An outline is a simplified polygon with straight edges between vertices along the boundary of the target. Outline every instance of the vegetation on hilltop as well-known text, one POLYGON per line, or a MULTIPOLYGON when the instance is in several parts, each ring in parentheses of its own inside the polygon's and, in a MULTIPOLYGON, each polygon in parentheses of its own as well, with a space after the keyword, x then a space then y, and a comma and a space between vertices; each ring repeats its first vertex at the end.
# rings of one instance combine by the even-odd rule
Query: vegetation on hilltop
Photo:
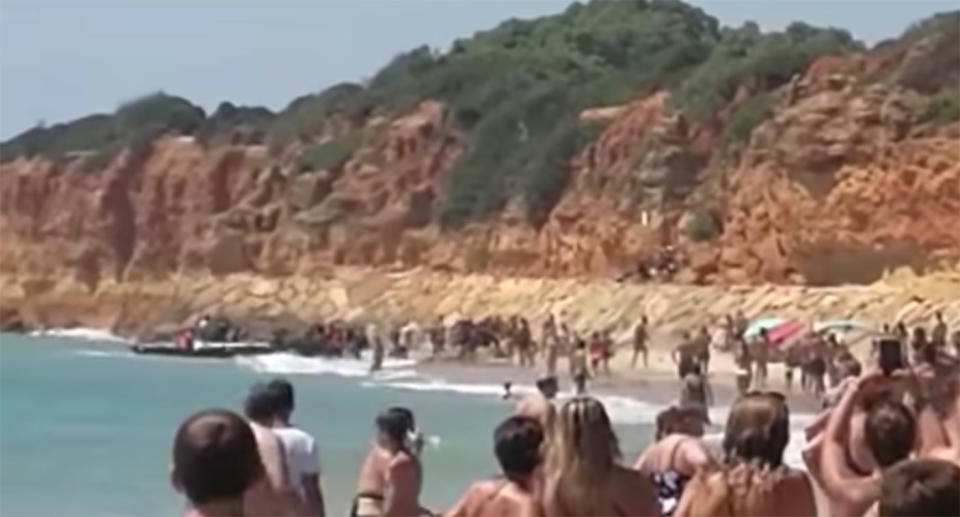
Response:
MULTIPOLYGON (((362 141, 362 127, 371 116, 394 116, 429 98, 444 102, 448 109, 447 129, 461 134, 467 146, 449 174, 440 212, 442 224, 452 228, 497 212, 514 196, 523 200, 529 221, 542 224, 562 194, 568 179, 568 161, 597 131, 578 122, 578 113, 586 108, 619 103, 665 89, 671 92, 670 107, 694 121, 715 117, 745 90, 747 101, 732 111, 724 136, 725 143, 745 141, 773 109, 770 92, 806 69, 813 59, 826 54, 841 54, 864 49, 845 30, 816 28, 799 22, 780 32, 764 33, 751 21, 738 28, 721 28, 716 19, 678 0, 627 0, 615 2, 574 3, 561 14, 530 20, 509 20, 494 28, 454 42, 448 52, 438 52, 424 46, 399 55, 364 84, 344 83, 296 99, 276 115, 265 108, 238 108, 225 102, 209 117, 186 100, 160 93, 127 104, 110 115, 94 115, 65 124, 32 129, 2 144, 0 154, 4 160, 38 154, 54 158, 75 150, 94 151, 102 163, 124 146, 162 132, 196 135, 201 142, 216 141, 247 127, 253 136, 240 142, 232 135, 226 139, 233 143, 266 143, 275 157, 295 141, 303 144, 295 169, 310 170, 342 163, 362 141), (339 135, 329 135, 330 120, 337 119, 339 135)), ((955 41, 960 12, 937 16, 912 28, 903 38, 917 38, 937 32, 945 35, 931 43, 931 59, 918 60, 899 79, 909 87, 930 73, 930 62, 951 65, 950 43, 955 41)), ((930 119, 940 120, 954 112, 951 96, 930 106, 930 119)))

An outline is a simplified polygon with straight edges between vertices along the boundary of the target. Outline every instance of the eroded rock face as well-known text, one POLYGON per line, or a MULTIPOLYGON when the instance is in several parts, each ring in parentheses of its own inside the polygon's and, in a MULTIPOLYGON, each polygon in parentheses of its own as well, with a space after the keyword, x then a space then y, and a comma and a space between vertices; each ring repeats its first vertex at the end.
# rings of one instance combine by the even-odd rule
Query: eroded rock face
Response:
POLYGON ((913 116, 921 102, 916 93, 887 85, 856 86, 854 77, 830 74, 819 83, 803 86, 809 91, 757 129, 733 177, 721 246, 721 270, 730 281, 747 277, 782 282, 798 277, 812 283, 867 282, 878 279, 884 269, 904 265, 924 267, 932 257, 955 258, 960 254, 960 218, 949 215, 960 213, 960 144, 954 136, 912 136, 913 116))
MULTIPOLYGON (((462 137, 447 126, 444 105, 428 101, 395 120, 373 118, 360 128, 329 123, 327 139, 362 128, 364 142, 343 164, 331 170, 298 171, 297 145, 272 158, 264 146, 236 143, 205 148, 189 139, 160 139, 148 152, 120 157, 102 171, 84 172, 79 163, 23 159, 0 166, 0 273, 17 277, 72 278, 93 293, 106 281, 144 282, 181 274, 228 275, 245 271, 271 277, 329 272, 332 266, 372 266, 390 269, 422 267, 458 273, 479 272, 528 276, 617 276, 665 245, 677 246, 684 270, 677 280, 692 283, 833 283, 874 281, 886 269, 907 265, 919 268, 960 258, 960 153, 956 125, 935 130, 914 120, 927 99, 894 83, 866 83, 860 76, 881 66, 866 58, 817 60, 808 73, 776 92, 772 116, 755 129, 748 144, 726 152, 720 144, 724 121, 736 106, 695 125, 667 111, 667 93, 657 93, 627 104, 584 112, 584 123, 607 122, 600 136, 571 160, 571 183, 542 226, 530 226, 519 198, 511 200, 502 213, 454 232, 441 230, 437 219, 449 171, 463 149, 462 137), (685 233, 692 212, 712 213, 722 234, 707 242, 693 242, 685 233)), ((742 88, 737 103, 750 98, 742 88)))

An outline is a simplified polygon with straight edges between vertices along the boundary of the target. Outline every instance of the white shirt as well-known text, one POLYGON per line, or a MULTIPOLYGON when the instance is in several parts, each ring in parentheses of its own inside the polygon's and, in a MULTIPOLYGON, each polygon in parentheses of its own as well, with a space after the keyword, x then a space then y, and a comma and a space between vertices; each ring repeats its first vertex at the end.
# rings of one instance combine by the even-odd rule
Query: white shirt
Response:
POLYGON ((321 473, 318 448, 314 439, 307 433, 295 427, 273 428, 273 430, 284 446, 290 480, 302 500, 305 496, 302 480, 303 475, 317 474, 321 473))

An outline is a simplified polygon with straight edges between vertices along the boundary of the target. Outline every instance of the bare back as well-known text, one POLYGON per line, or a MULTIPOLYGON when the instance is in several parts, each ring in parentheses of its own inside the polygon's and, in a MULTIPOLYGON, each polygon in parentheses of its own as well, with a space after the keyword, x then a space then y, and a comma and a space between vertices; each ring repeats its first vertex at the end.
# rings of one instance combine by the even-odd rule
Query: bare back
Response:
POLYGON ((595 482, 606 484, 600 488, 601 493, 605 492, 605 496, 597 497, 593 501, 576 504, 559 500, 545 500, 544 509, 546 514, 552 516, 572 517, 591 516, 660 516, 660 511, 650 479, 639 472, 617 465, 606 480, 599 480, 595 482))
POLYGON ((476 482, 467 491, 454 507, 446 513, 444 517, 539 517, 544 515, 541 507, 535 496, 528 491, 505 479, 494 479, 476 482))
POLYGON ((707 515, 715 516, 804 517, 817 514, 811 482, 803 472, 786 469, 781 473, 766 472, 758 475, 752 467, 738 466, 728 471, 701 472, 688 484, 674 516, 679 517, 707 515))

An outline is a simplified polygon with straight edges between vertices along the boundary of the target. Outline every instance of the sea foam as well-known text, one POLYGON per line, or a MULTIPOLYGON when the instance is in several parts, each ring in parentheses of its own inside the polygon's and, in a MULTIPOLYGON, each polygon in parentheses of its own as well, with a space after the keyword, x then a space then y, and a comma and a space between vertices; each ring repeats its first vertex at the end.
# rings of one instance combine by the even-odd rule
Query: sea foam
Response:
POLYGON ((28 335, 38 337, 51 337, 80 339, 92 341, 102 341, 122 343, 130 343, 130 341, 122 337, 116 335, 107 330, 103 329, 79 327, 73 328, 57 328, 34 331, 28 335))
MULTIPOLYGON (((280 374, 330 374, 345 377, 363 377, 370 376, 370 360, 364 356, 360 360, 349 358, 332 358, 306 357, 291 353, 280 352, 271 354, 236 357, 235 361, 242 366, 249 368, 259 373, 280 374)), ((373 378, 379 378, 385 380, 396 379, 417 375, 412 369, 416 362, 410 359, 385 359, 383 365, 384 370, 373 374, 373 378)))

